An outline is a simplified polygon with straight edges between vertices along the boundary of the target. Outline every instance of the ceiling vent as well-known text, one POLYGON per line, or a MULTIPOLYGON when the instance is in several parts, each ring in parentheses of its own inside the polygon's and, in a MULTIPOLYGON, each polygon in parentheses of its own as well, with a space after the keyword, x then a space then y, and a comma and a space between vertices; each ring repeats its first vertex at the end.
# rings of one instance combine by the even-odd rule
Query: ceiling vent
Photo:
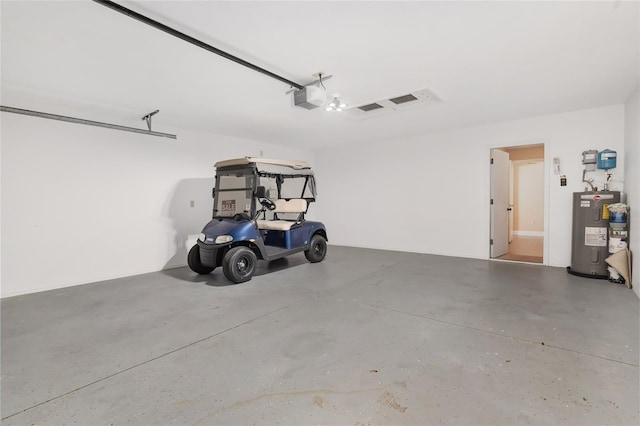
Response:
POLYGON ((367 112, 382 108, 383 108, 383 106, 379 104, 375 103, 370 103, 372 104, 369 104, 357 107, 358 108, 363 111, 367 112))
POLYGON ((396 105, 418 100, 419 99, 415 96, 411 94, 406 95, 390 99, 388 100, 392 102, 396 105))
POLYGON ((429 89, 423 89, 414 92, 358 106, 351 107, 346 110, 352 118, 356 118, 361 119, 375 117, 388 113, 423 107, 431 105, 441 104, 444 101, 429 89))

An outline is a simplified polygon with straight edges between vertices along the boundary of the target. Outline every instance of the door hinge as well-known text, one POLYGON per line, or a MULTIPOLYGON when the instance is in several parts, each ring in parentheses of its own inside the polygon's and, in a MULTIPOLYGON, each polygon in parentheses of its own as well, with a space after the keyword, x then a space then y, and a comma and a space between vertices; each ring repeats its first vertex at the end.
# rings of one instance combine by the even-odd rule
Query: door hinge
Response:
POLYGON ((494 160, 492 157, 490 160, 490 164, 494 165, 492 164, 494 164, 494 160))
POLYGON ((494 244, 493 239, 490 239, 490 245, 493 245, 494 244))
POLYGON ((492 199, 490 199, 490 205, 493 205, 494 204, 494 200, 492 199))

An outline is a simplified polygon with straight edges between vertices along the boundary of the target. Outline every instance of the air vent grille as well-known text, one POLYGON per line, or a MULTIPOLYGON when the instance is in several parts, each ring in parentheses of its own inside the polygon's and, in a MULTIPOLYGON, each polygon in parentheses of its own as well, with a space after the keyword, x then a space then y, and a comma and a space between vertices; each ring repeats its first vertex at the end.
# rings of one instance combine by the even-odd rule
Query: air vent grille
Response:
POLYGON ((372 103, 367 105, 359 106, 358 108, 363 111, 367 112, 378 109, 383 108, 383 106, 377 103, 372 103))
POLYGON ((349 116, 356 119, 368 119, 388 114, 430 106, 433 106, 444 103, 442 99, 429 89, 425 89, 417 90, 407 94, 384 99, 379 99, 374 102, 370 102, 366 104, 351 107, 346 110, 349 116))
POLYGON ((419 99, 415 96, 411 94, 406 95, 388 99, 390 101, 397 105, 398 104, 402 104, 404 103, 418 100, 419 99))

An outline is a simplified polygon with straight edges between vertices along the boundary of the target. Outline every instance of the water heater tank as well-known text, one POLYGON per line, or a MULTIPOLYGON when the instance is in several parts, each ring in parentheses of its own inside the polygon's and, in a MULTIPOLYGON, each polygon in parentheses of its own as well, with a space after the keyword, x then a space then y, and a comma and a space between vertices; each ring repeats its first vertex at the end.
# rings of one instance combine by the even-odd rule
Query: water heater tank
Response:
POLYGON ((604 279, 608 278, 607 267, 605 259, 608 255, 608 238, 609 216, 608 205, 620 202, 620 192, 615 191, 600 191, 598 192, 582 192, 573 194, 572 248, 571 257, 571 266, 567 268, 569 273, 581 276, 604 279))
POLYGON ((598 157, 597 164, 598 169, 602 169, 607 170, 611 169, 616 168, 617 152, 613 150, 606 149, 599 152, 597 156, 598 157))

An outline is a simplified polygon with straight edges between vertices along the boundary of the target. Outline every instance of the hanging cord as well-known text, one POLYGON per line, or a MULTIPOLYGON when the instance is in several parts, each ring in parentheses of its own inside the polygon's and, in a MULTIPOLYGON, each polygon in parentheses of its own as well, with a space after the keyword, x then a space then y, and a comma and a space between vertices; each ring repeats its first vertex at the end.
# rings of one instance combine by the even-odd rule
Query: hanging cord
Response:
POLYGON ((326 90, 326 88, 323 83, 322 78, 322 73, 319 73, 319 83, 321 87, 325 90, 326 90))

